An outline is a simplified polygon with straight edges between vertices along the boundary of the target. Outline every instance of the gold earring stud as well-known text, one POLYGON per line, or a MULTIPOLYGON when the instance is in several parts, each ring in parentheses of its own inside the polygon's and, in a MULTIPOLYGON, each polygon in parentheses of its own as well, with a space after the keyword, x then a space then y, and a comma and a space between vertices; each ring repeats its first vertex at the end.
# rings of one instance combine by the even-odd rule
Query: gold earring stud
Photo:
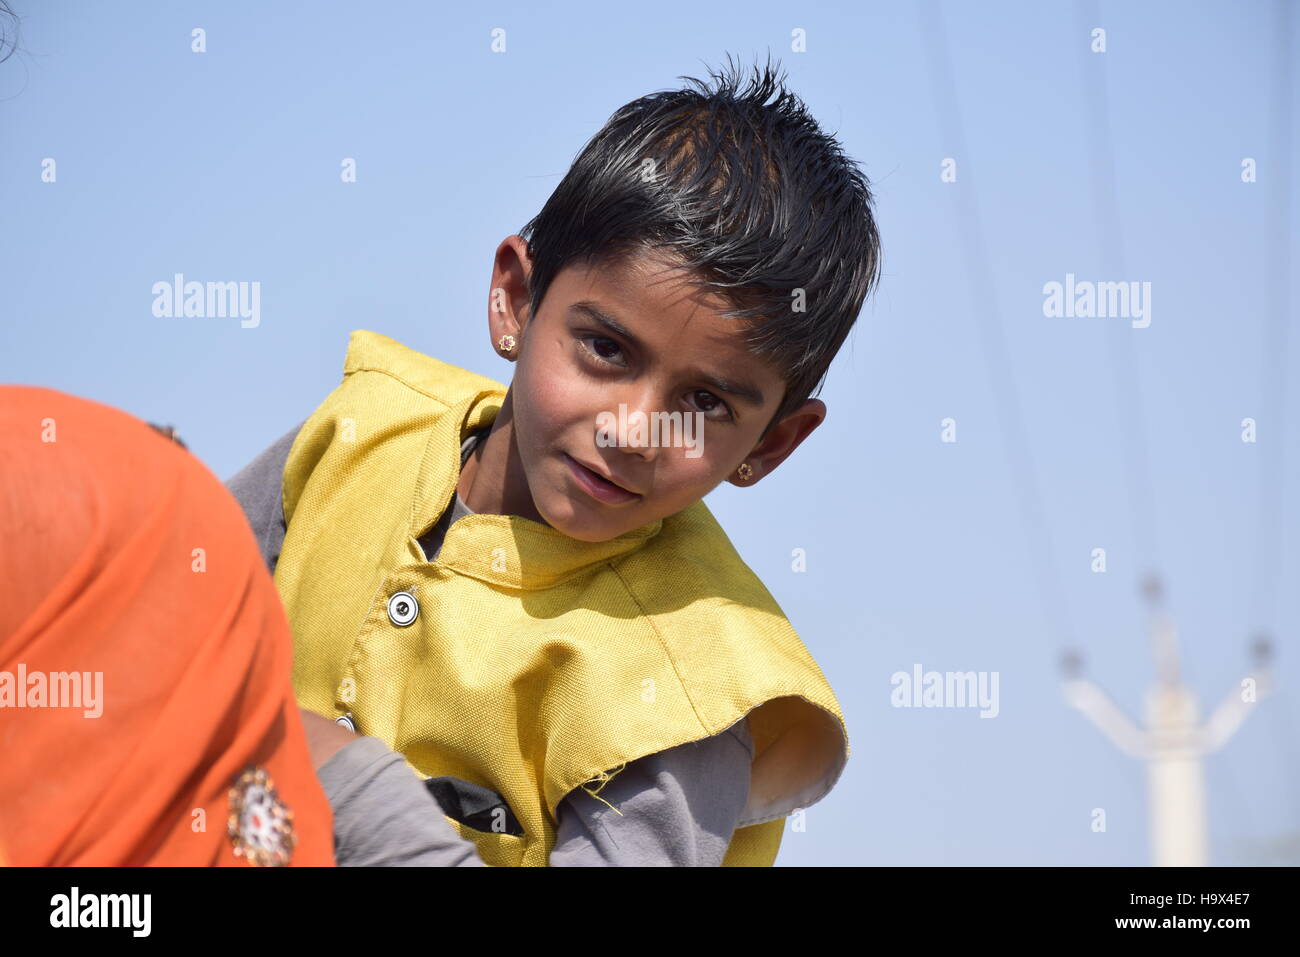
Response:
POLYGON ((747 480, 753 475, 753 468, 747 463, 743 463, 737 468, 737 472, 743 480, 747 480))
POLYGON ((501 337, 498 344, 501 350, 505 352, 510 352, 515 348, 516 342, 515 338, 511 335, 506 334, 501 337))

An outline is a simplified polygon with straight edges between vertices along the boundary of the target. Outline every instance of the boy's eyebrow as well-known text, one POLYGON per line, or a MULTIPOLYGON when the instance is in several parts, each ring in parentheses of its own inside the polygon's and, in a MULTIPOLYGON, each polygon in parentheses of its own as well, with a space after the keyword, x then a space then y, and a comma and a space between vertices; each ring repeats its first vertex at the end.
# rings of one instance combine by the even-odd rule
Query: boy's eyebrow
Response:
MULTIPOLYGON (((756 386, 734 379, 725 379, 718 376, 701 370, 696 370, 698 377, 720 391, 737 397, 756 407, 762 407, 764 400, 763 392, 756 386)), ((583 300, 572 303, 571 308, 580 312, 624 338, 637 348, 645 348, 639 339, 622 323, 596 306, 593 302, 583 300)))

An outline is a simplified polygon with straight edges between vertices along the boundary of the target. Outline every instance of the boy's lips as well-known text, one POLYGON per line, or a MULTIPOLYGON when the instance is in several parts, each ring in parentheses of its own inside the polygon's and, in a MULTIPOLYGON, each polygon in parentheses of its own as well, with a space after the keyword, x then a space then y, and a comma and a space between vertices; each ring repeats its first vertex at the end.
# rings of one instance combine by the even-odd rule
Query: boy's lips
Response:
POLYGON ((632 491, 612 481, 599 472, 573 458, 566 453, 561 453, 574 477, 588 492, 601 501, 613 504, 629 502, 642 498, 641 494, 632 491))

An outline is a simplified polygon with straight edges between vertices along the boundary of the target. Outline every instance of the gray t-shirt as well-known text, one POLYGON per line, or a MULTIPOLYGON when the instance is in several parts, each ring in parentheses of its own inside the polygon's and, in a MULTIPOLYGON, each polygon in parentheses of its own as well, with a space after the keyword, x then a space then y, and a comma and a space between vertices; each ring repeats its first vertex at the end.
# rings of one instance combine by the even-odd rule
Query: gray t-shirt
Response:
MULTIPOLYGON (((721 863, 747 799, 754 749, 746 718, 717 735, 634 760, 604 784, 598 800, 580 787, 564 797, 557 808, 556 841, 548 862, 553 866, 716 866, 721 863)), ((443 817, 444 812, 471 826, 494 804, 506 805, 500 795, 480 786, 445 777, 424 783, 381 740, 364 736, 340 749, 320 770, 320 779, 334 811, 337 861, 343 865, 463 866, 481 864, 473 844, 461 838, 443 817)), ((302 422, 225 483, 247 514, 270 571, 274 572, 286 531, 282 503, 282 472, 302 422)), ((440 518, 419 541, 429 562, 435 560, 450 525, 470 511, 456 492, 440 518)), ((470 436, 462 446, 462 466, 487 429, 470 436)))

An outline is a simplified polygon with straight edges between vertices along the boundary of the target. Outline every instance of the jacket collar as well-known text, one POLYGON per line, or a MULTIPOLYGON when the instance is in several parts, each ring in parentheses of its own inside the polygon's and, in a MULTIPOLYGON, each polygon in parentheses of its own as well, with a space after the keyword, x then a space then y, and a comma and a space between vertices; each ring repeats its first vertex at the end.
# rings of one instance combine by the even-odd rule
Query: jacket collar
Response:
MULTIPOLYGON (((448 528, 436 561, 431 563, 494 585, 527 590, 545 588, 642 547, 660 533, 663 523, 661 518, 602 543, 577 540, 543 523, 519 516, 473 513, 460 518, 448 528)), ((462 444, 472 432, 491 425, 505 400, 505 388, 493 383, 494 387, 444 399, 452 403, 445 414, 436 415, 422 460, 411 517, 410 538, 418 538, 435 523, 454 494, 459 477, 462 444)))

